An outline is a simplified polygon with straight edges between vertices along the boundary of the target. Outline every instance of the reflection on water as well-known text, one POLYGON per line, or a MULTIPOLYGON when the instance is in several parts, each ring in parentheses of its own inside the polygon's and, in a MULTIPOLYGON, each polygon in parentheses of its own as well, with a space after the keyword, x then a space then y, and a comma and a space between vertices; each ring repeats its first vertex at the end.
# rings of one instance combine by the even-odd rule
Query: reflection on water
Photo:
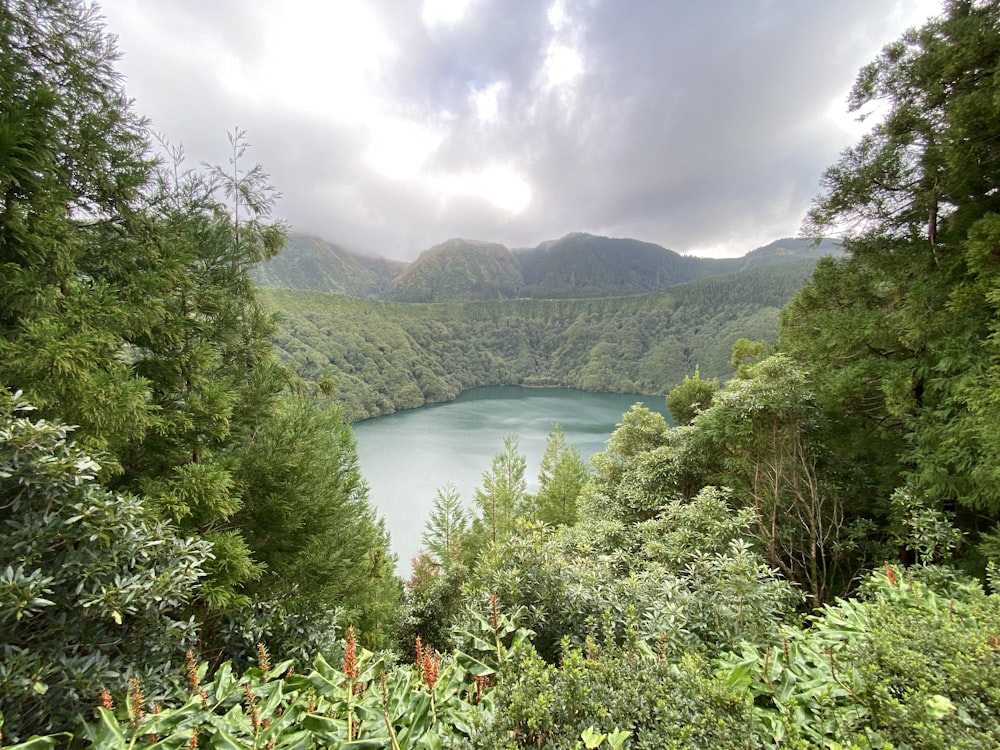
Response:
POLYGON ((519 437, 519 447, 527 462, 526 475, 529 493, 537 489, 537 476, 547 437, 554 423, 560 423, 568 444, 577 444, 585 460, 602 449, 623 414, 637 401, 649 408, 666 414, 663 397, 622 394, 597 394, 565 389, 529 389, 513 387, 479 388, 462 394, 457 400, 368 420, 354 425, 361 468, 370 488, 370 497, 378 512, 384 517, 399 559, 398 573, 408 575, 411 560, 421 546, 420 536, 437 490, 448 482, 455 484, 466 504, 472 507, 474 491, 495 455, 501 451, 503 434, 514 431, 519 437))

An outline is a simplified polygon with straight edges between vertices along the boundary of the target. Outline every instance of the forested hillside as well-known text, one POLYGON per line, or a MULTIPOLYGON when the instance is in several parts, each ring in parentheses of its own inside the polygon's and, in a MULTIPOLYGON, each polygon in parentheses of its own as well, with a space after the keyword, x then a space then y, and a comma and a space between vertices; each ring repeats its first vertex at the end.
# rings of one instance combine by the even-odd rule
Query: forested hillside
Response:
POLYGON ((609 297, 642 294, 690 281, 769 265, 842 254, 841 245, 825 238, 819 240, 783 239, 753 250, 740 258, 716 259, 683 256, 652 243, 575 233, 530 249, 511 250, 498 243, 453 239, 427 250, 411 264, 353 252, 313 237, 289 232, 283 251, 250 272, 261 287, 311 290, 364 298, 377 298, 408 302, 488 301, 519 298, 554 299, 609 297))
POLYGON ((398 304, 283 290, 267 290, 265 295, 282 317, 275 339, 287 363, 302 377, 312 381, 332 378, 333 390, 350 420, 356 420, 451 399, 467 388, 491 385, 563 386, 591 391, 665 394, 698 366, 706 377, 728 375, 733 344, 740 338, 775 340, 779 310, 810 275, 815 262, 809 260, 672 287, 669 291, 629 297, 580 300, 523 300, 438 304, 398 304))
POLYGON ((798 292, 806 267, 788 263, 623 299, 406 304, 285 290, 259 296, 247 270, 281 249, 284 228, 268 219, 275 193, 237 130, 227 166, 186 171, 177 148, 162 165, 149 157, 149 135, 114 73, 114 49, 92 5, 72 0, 11 0, 0 9, 0 466, 0 743, 14 750, 49 748, 294 748, 298 749, 551 748, 758 750, 770 748, 983 750, 1000 746, 1000 397, 1000 3, 952 0, 942 15, 890 45, 860 73, 850 99, 855 111, 880 101, 885 118, 827 171, 808 226, 818 235, 846 227, 844 258, 823 258, 798 292), (633 407, 587 466, 555 427, 530 494, 516 435, 507 435, 471 499, 441 487, 406 585, 393 577, 384 529, 368 502, 352 436, 335 396, 370 387, 357 409, 394 407, 377 394, 409 389, 414 399, 463 385, 444 363, 457 361, 476 378, 571 378, 634 383, 673 362, 707 364, 737 321, 767 318, 791 294, 775 342, 736 340, 733 377, 721 383, 695 366, 666 397, 676 427, 646 408, 633 407), (300 380, 277 360, 274 335, 315 383, 300 380), (270 312, 277 305, 287 316, 279 333, 270 312))
POLYGON ((281 252, 252 269, 251 276, 258 286, 310 290, 341 294, 363 298, 381 298, 387 293, 393 280, 407 267, 406 263, 354 252, 312 236, 289 232, 281 252))
POLYGON ((501 244, 453 239, 422 253, 420 257, 392 282, 387 299, 405 302, 431 302, 509 299, 517 296, 523 283, 521 270, 511 251, 501 244))

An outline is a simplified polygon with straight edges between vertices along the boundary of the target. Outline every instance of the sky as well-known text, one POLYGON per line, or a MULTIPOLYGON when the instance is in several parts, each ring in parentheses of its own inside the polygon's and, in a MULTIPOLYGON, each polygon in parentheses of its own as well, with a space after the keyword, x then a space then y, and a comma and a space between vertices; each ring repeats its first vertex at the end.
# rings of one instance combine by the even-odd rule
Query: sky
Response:
POLYGON ((904 32, 942 10, 937 0, 240 0, 98 0, 108 31, 117 36, 126 90, 156 132, 185 149, 189 165, 228 163, 229 133, 242 128, 250 145, 246 164, 260 163, 282 196, 273 213, 293 228, 355 250, 406 260, 454 236, 526 248, 576 231, 650 241, 682 253, 731 257, 798 231, 825 169, 864 132, 845 103, 859 68, 904 32))

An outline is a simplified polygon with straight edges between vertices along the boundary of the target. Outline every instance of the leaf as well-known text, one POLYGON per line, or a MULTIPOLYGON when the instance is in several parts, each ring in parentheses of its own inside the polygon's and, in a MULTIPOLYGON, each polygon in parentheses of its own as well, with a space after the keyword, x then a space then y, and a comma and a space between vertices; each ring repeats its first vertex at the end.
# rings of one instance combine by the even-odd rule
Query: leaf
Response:
POLYGON ((127 746, 126 738, 119 723, 111 711, 103 708, 98 708, 98 721, 93 733, 92 742, 94 746, 107 750, 126 750, 127 746))
POLYGON ((494 674, 495 670, 477 659, 461 651, 456 651, 454 655, 456 662, 466 671, 476 676, 485 676, 494 674))
POLYGON ((68 733, 61 733, 59 734, 42 737, 33 737, 27 741, 6 747, 5 750, 43 750, 44 748, 61 747, 67 747, 72 739, 73 735, 68 733))
POLYGON ((581 737, 584 743, 585 748, 590 749, 599 747, 604 741, 607 735, 596 732, 593 726, 590 726, 582 732, 581 737))

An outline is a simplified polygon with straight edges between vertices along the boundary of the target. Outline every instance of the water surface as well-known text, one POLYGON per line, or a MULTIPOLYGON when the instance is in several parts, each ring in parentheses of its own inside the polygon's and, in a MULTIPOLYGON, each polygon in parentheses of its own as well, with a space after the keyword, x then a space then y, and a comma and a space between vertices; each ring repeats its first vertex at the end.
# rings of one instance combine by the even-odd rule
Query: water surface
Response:
POLYGON ((577 444, 584 459, 601 450, 626 411, 638 401, 653 410, 666 414, 663 397, 625 394, 597 394, 565 389, 497 387, 465 391, 457 400, 367 420, 354 425, 361 469, 370 487, 370 497, 378 512, 384 517, 399 559, 398 572, 408 576, 411 560, 421 547, 421 534, 438 489, 451 481, 468 507, 474 506, 474 488, 481 486, 482 474, 489 469, 494 456, 502 451, 504 434, 511 431, 519 436, 519 452, 526 457, 526 477, 529 493, 538 489, 537 476, 547 437, 554 424, 560 423, 568 444, 577 444))

